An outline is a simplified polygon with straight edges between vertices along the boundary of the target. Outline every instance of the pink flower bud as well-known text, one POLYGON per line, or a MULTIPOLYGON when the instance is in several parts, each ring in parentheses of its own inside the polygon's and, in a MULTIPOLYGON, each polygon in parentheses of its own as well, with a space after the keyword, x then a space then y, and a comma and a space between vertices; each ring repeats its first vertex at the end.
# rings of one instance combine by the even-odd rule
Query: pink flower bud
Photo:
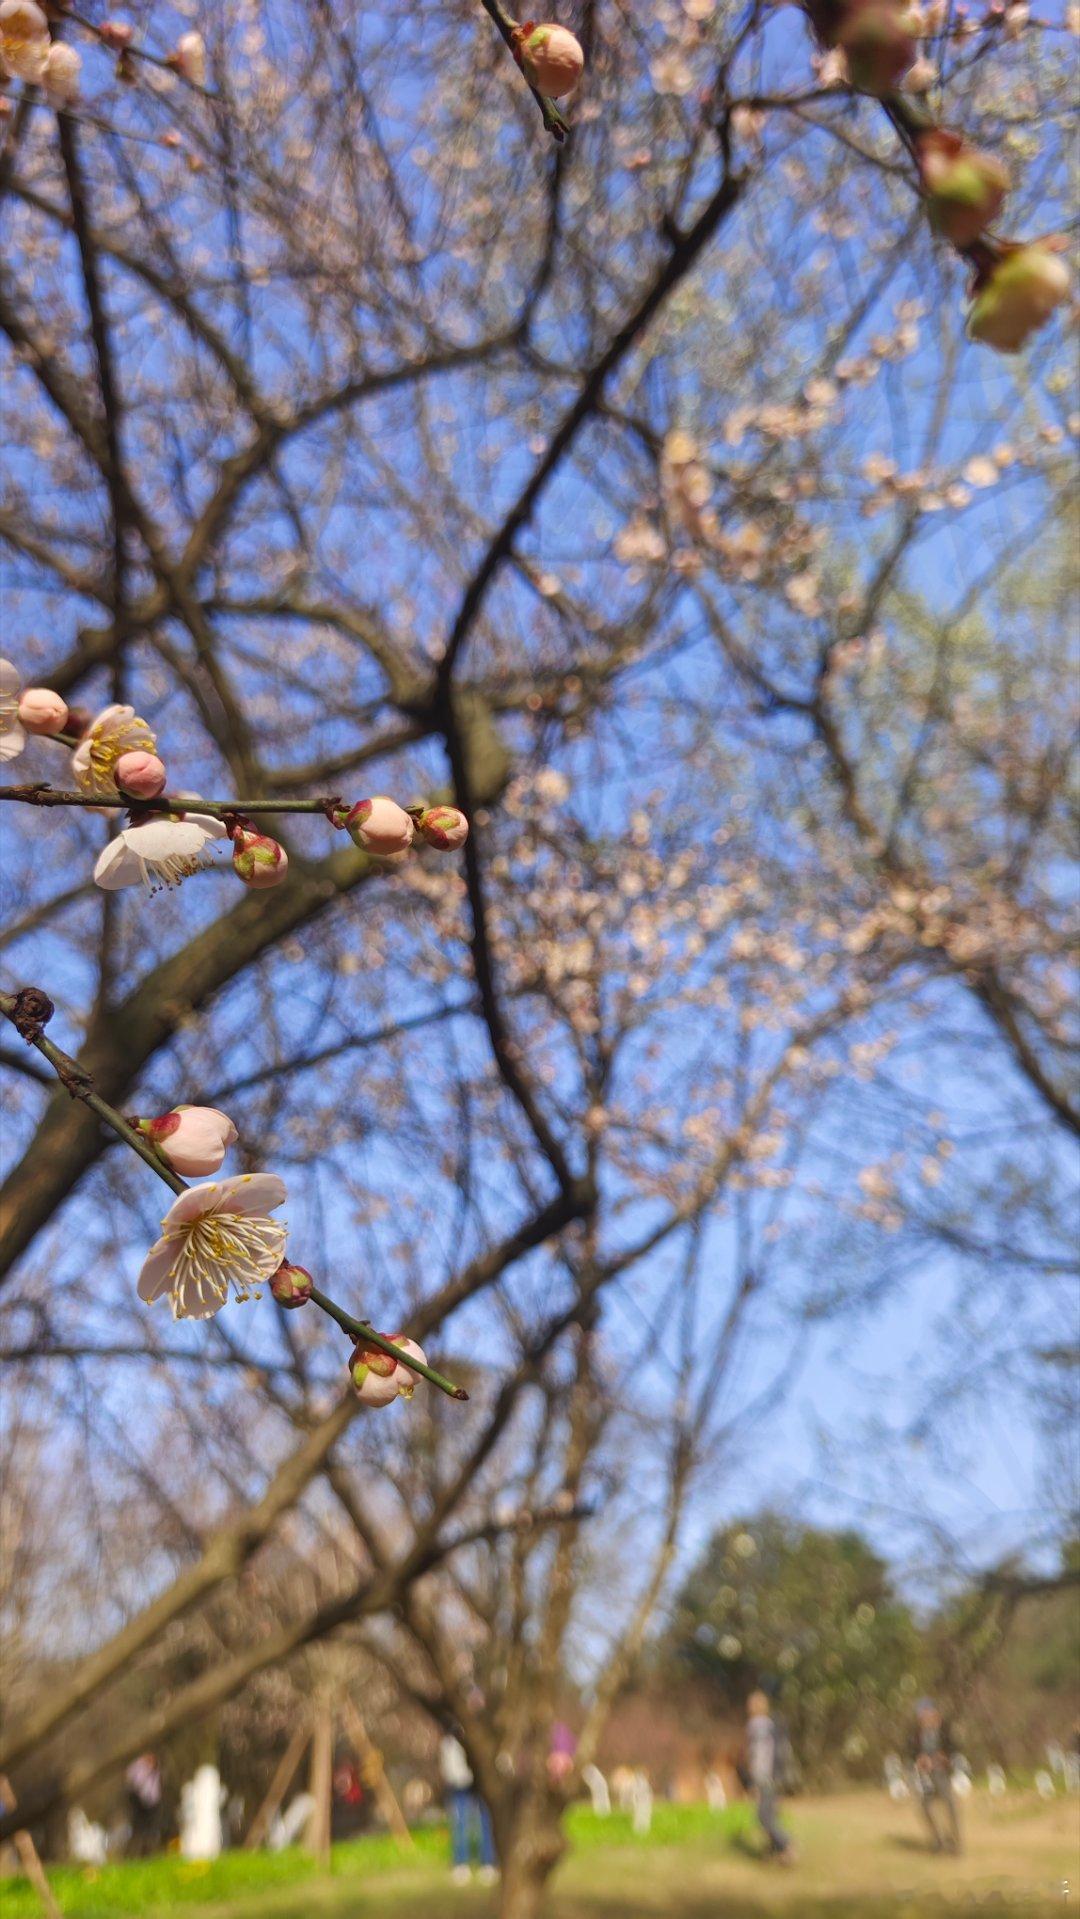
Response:
POLYGON ((18 719, 28 733, 40 735, 51 735, 64 730, 68 717, 68 709, 65 701, 56 693, 48 689, 35 687, 25 689, 20 698, 18 708, 18 719))
POLYGON ((388 857, 408 851, 414 836, 413 820, 396 802, 385 796, 376 796, 357 803, 339 819, 358 848, 380 857, 388 857))
POLYGON ((141 750, 134 750, 121 755, 116 764, 114 776, 118 787, 122 793, 139 799, 148 800, 156 798, 164 789, 167 777, 165 766, 157 755, 141 750))
POLYGON ((571 92, 578 83, 584 70, 584 54, 579 42, 569 30, 557 24, 525 22, 514 32, 514 51, 530 84, 538 91, 552 98, 560 98, 571 92))
POLYGON ((134 29, 129 23, 109 19, 105 21, 99 29, 100 37, 104 44, 118 51, 123 51, 131 45, 134 35, 134 29))
POLYGON ((979 281, 968 317, 968 335, 1003 352, 1019 352, 1031 333, 1044 326, 1056 307, 1069 297, 1070 277, 1052 242, 1035 242, 1010 248, 979 281))
POLYGON ((929 130, 919 142, 919 157, 929 219, 935 230, 957 247, 969 246, 996 218, 1010 184, 1006 168, 994 155, 967 146, 961 137, 946 130, 929 130))
POLYGON ((857 90, 881 98, 895 89, 916 58, 917 48, 913 19, 888 0, 853 0, 836 33, 836 43, 845 54, 851 83, 857 90))
POLYGON ((182 34, 171 58, 171 63, 179 74, 193 86, 204 87, 206 78, 206 50, 203 36, 195 30, 182 34))
POLYGON ((294 1309, 310 1300, 313 1284, 312 1275, 305 1269, 287 1260, 282 1262, 271 1278, 270 1288, 273 1297, 283 1308, 294 1309))
POLYGON ((275 886, 285 879, 288 869, 288 859, 284 848, 273 838, 249 829, 239 828, 233 835, 233 867, 238 876, 248 885, 257 890, 275 886))
MULTIPOLYGON (((365 1404, 378 1407, 388 1405, 398 1397, 412 1398, 418 1376, 409 1368, 378 1348, 367 1346, 361 1340, 355 1347, 350 1360, 350 1375, 354 1389, 365 1404)), ((426 1356, 417 1343, 397 1334, 381 1335, 400 1347, 411 1356, 426 1364, 426 1356)))
POLYGON ((137 1127, 150 1141, 160 1156, 182 1177, 201 1177, 218 1172, 228 1148, 238 1137, 236 1128, 226 1115, 215 1109, 183 1105, 153 1119, 137 1122, 137 1127))
POLYGON ((427 809, 422 813, 418 822, 419 831, 427 843, 442 850, 455 850, 465 843, 469 832, 469 824, 465 815, 457 808, 443 805, 427 809))
POLYGON ((399 1396, 399 1387, 396 1376, 399 1370, 397 1362, 378 1348, 366 1346, 361 1341, 354 1349, 349 1362, 350 1377, 355 1393, 367 1406, 380 1407, 393 1403, 399 1396))

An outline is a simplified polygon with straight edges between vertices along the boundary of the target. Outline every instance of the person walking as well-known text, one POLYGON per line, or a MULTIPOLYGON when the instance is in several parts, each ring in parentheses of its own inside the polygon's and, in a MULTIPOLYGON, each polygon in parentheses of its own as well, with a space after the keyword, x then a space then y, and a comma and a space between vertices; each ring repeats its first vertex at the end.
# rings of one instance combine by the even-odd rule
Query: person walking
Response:
POLYGON ((933 1701, 924 1698, 917 1703, 915 1724, 910 1745, 916 1798, 935 1853, 946 1851, 958 1856, 962 1848, 959 1818, 952 1780, 952 1756, 953 1743, 950 1729, 933 1701))
POLYGON ((767 1842, 766 1856, 788 1866, 794 1864, 796 1856, 789 1836, 778 1822, 778 1800, 784 1783, 781 1765, 781 1734, 771 1711, 769 1699, 763 1691, 755 1691, 748 1699, 744 1748, 746 1777, 756 1804, 758 1819, 767 1842))
POLYGON ((480 1880, 484 1883, 492 1883, 497 1875, 490 1817, 487 1807, 475 1789, 474 1778, 464 1746, 453 1733, 447 1733, 440 1743, 439 1760, 450 1828, 453 1882, 460 1884, 467 1883, 471 1876, 474 1847, 478 1855, 480 1880))

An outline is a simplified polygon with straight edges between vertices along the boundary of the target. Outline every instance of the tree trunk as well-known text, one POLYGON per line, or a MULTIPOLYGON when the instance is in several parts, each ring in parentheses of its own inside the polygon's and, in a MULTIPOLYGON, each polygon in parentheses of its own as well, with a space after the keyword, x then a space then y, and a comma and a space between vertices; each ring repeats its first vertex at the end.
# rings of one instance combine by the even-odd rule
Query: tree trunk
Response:
POLYGON ((549 1878, 567 1848, 558 1813, 554 1807, 527 1800, 520 1808, 504 1836, 499 1834, 502 1876, 499 1919, 539 1919, 545 1904, 549 1878))

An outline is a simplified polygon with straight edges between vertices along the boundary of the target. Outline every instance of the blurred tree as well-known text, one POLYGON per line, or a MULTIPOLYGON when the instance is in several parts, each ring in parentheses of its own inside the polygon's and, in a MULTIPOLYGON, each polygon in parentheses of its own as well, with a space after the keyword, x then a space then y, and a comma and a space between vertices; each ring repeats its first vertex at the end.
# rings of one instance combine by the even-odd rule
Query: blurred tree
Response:
POLYGON ((924 1667, 920 1630, 909 1606, 897 1595, 889 1568, 857 1532, 820 1530, 770 1511, 730 1525, 714 1536, 677 1596, 662 1655, 676 1682, 687 1672, 723 1706, 741 1710, 750 1691, 763 1684, 786 1717, 800 1774, 816 1783, 838 1773, 878 1774, 882 1753, 897 1743, 898 1728, 916 1693, 924 1667))

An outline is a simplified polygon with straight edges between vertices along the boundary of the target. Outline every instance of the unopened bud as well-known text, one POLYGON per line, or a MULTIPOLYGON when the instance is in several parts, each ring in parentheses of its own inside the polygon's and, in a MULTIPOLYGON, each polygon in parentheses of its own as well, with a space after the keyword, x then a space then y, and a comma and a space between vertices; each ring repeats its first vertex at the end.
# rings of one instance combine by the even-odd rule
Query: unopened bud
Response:
MULTIPOLYGON (((388 1405, 398 1397, 412 1398, 418 1376, 410 1368, 379 1348, 367 1345, 361 1340, 355 1347, 350 1360, 350 1378, 359 1398, 367 1405, 378 1407, 388 1405)), ((426 1355, 417 1343, 398 1334, 380 1335, 426 1365, 426 1355)))
POLYGON ((150 800, 160 795, 166 784, 167 776, 164 764, 157 755, 139 750, 135 750, 119 756, 115 770, 116 783, 121 792, 139 799, 150 800))
POLYGON ((443 805, 426 809, 420 816, 417 825, 420 833, 427 843, 442 850, 454 850, 463 845, 469 835, 469 823, 464 813, 452 806, 443 805))
POLYGON ((238 1139, 237 1130, 229 1118, 219 1110, 201 1106, 181 1105, 152 1119, 138 1119, 131 1122, 137 1131, 143 1134, 172 1169, 183 1177, 203 1178, 219 1171, 228 1148, 238 1139))
POLYGON ((203 36, 195 30, 182 34, 170 61, 175 70, 192 85, 203 88, 206 78, 206 50, 203 36))
POLYGON ((919 142, 919 157, 930 222, 936 231, 958 248, 970 245, 997 217, 1010 183, 1007 169, 995 155, 967 146, 960 136, 944 130, 930 130, 919 142))
POLYGON ((836 45, 845 53, 851 85, 858 90, 876 97, 882 97, 895 89, 917 56, 917 25, 910 15, 887 0, 853 0, 837 30, 836 45))
POLYGON ((584 55, 581 45, 572 32, 558 24, 525 22, 515 30, 513 37, 514 52, 530 84, 539 92, 553 98, 560 98, 571 92, 578 83, 584 70, 584 55))
POLYGON ((359 802, 338 816, 338 823, 343 825, 358 847, 378 857, 389 857, 408 851, 414 836, 413 820, 396 802, 385 796, 375 796, 359 802))
POLYGON ((76 48, 64 42, 57 41, 52 44, 45 62, 41 83, 51 100, 58 105, 70 104, 77 97, 82 67, 81 55, 76 48))
POLYGON ((19 698, 18 719, 28 734, 49 735, 63 731, 68 718, 68 709, 65 701, 56 693, 49 689, 35 687, 26 689, 19 698))
POLYGON ((278 1304, 287 1309, 297 1308, 310 1300, 314 1281, 310 1273, 305 1269, 289 1261, 283 1261, 271 1278, 270 1289, 273 1297, 278 1304))
POLYGON ((1029 337, 1049 320, 1055 308, 1067 299, 1071 286, 1068 271, 1052 243, 1036 242, 1011 248, 979 279, 968 317, 968 336, 1003 352, 1019 352, 1029 337))
POLYGON ((134 35, 134 28, 129 23, 113 20, 106 20, 99 29, 99 36, 104 44, 118 51, 123 51, 131 45, 134 35))
POLYGON ((238 828, 233 835, 233 868, 246 885, 258 890, 276 886, 287 876, 288 859, 284 848, 272 837, 244 828, 238 828))

